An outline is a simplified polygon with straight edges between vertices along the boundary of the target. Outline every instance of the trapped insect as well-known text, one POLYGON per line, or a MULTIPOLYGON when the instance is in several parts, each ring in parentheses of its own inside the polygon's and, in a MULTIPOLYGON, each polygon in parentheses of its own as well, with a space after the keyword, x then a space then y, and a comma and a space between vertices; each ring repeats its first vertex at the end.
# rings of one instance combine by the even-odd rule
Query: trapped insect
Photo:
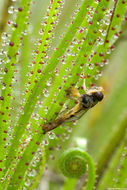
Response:
POLYGON ((77 104, 65 113, 60 116, 52 122, 44 124, 42 127, 43 131, 44 134, 49 131, 50 131, 54 129, 63 123, 68 122, 74 121, 80 119, 89 109, 93 107, 99 102, 103 99, 104 95, 103 92, 103 88, 101 87, 95 87, 88 89, 86 89, 85 82, 84 83, 83 88, 85 92, 84 94, 80 94, 78 90, 77 89, 73 87, 67 90, 66 91, 69 98, 75 99, 79 102, 77 104))

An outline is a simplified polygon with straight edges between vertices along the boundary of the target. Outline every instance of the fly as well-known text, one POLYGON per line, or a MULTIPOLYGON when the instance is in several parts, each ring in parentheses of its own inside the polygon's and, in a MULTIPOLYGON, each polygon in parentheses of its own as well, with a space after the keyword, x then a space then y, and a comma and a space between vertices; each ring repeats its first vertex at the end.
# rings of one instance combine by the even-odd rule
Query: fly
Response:
POLYGON ((66 90, 68 98, 76 99, 78 103, 73 107, 69 110, 60 116, 52 122, 44 124, 42 127, 43 131, 44 134, 56 128, 60 125, 66 122, 69 122, 77 120, 81 118, 87 111, 93 107, 99 102, 103 99, 104 95, 103 92, 103 88, 101 87, 93 87, 89 89, 86 89, 85 83, 84 81, 83 88, 85 92, 84 94, 80 94, 78 90, 79 89, 77 89, 73 87, 66 90))

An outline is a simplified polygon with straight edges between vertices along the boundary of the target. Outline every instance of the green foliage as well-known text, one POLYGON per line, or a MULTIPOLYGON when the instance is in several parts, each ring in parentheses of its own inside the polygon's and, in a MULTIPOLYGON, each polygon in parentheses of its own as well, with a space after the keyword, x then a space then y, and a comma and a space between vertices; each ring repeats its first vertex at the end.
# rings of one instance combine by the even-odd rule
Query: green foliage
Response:
MULTIPOLYGON (((12 88, 11 86, 12 80, 13 74, 14 76, 14 71, 16 63, 16 52, 17 54, 20 38, 20 36, 24 26, 26 23, 27 13, 28 15, 29 4, 30 0, 29 0, 24 3, 24 1, 21 1, 21 6, 19 7, 17 16, 16 21, 16 26, 12 26, 13 28, 7 52, 6 57, 3 58, 4 64, 3 75, 3 79, 2 81, 3 87, 1 90, 1 97, 5 98, 4 99, 4 101, 1 101, 0 110, 1 110, 0 125, 1 138, 0 139, 0 148, 1 150, 0 155, 2 161, 3 159, 3 162, 1 162, 1 166, 3 169, 4 164, 5 150, 4 146, 6 146, 6 140, 2 140, 7 138, 7 134, 9 126, 9 117, 10 105, 12 88), (4 128, 4 132, 3 130, 4 128)), ((0 174, 1 176, 1 172, 0 174)))
POLYGON ((109 187, 116 188, 127 188, 126 175, 127 171, 126 171, 127 169, 126 164, 127 166, 127 161, 126 157, 127 153, 126 142, 127 144, 127 140, 125 137, 117 150, 114 155, 112 159, 109 164, 108 168, 98 187, 99 190, 104 189, 109 187))
POLYGON ((94 187, 96 177, 95 170, 95 166, 93 161, 89 154, 87 152, 86 153, 84 149, 86 149, 86 139, 81 138, 77 138, 75 141, 75 146, 77 147, 71 148, 62 153, 59 160, 59 169, 61 170, 62 174, 68 178, 65 183, 64 185, 64 189, 66 190, 68 188, 73 190, 76 185, 76 179, 74 181, 74 178, 80 179, 78 178, 82 176, 83 176, 83 179, 88 169, 88 179, 86 184, 84 185, 86 186, 85 189, 92 190, 94 187))
POLYGON ((71 149, 73 150, 69 150, 66 152, 64 152, 60 159, 59 163, 60 167, 61 170, 64 175, 71 178, 78 178, 83 175, 86 171, 86 162, 83 156, 79 151, 74 149, 75 150, 71 149))
MULTIPOLYGON (((88 132, 86 128, 80 128, 82 134, 74 131, 78 130, 74 126, 73 133, 70 134, 71 127, 64 127, 60 126, 53 131, 45 135, 42 130, 44 123, 53 122, 65 107, 74 105, 74 102, 67 100, 66 94, 65 90, 69 88, 74 84, 81 87, 85 76, 86 86, 90 87, 96 84, 96 80, 102 75, 102 70, 107 63, 107 58, 114 48, 114 44, 121 34, 121 28, 126 10, 127 6, 126 2, 122 0, 112 1, 100 0, 78 1, 78 8, 74 7, 73 19, 70 23, 67 29, 63 26, 64 36, 58 40, 58 45, 53 45, 53 38, 56 38, 55 33, 57 30, 57 22, 61 19, 60 15, 64 6, 64 1, 52 0, 49 4, 47 1, 48 7, 47 12, 43 18, 41 17, 40 35, 33 35, 31 31, 33 26, 29 16, 36 6, 29 0, 22 1, 13 4, 17 8, 16 15, 11 23, 11 32, 8 28, 8 35, 3 34, 1 48, 1 71, 0 75, 1 79, 0 90, 0 174, 1 183, 0 188, 9 190, 13 189, 35 189, 43 172, 46 161, 49 167, 53 168, 53 164, 48 162, 48 158, 52 157, 53 152, 59 160, 61 151, 52 151, 54 149, 58 149, 62 146, 72 146, 72 143, 65 141, 70 136, 69 141, 73 141, 73 137, 77 134, 89 137, 88 150, 97 162, 97 173, 99 176, 96 186, 99 184, 98 188, 107 187, 106 183, 110 184, 114 183, 114 187, 126 187, 126 158, 123 154, 121 163, 119 165, 120 170, 119 174, 116 178, 120 183, 115 183, 110 180, 111 170, 115 168, 122 153, 125 148, 126 143, 124 138, 126 126, 126 118, 124 113, 119 120, 120 113, 123 113, 126 108, 126 74, 122 76, 123 80, 118 87, 109 98, 108 102, 100 112, 98 119, 92 120, 95 126, 94 130, 88 132), (104 168, 108 163, 111 156, 115 148, 118 148, 105 174, 101 183, 102 172, 104 168), (100 137, 99 129, 103 126, 104 134, 100 137), (108 113, 113 107, 115 112, 108 113), (109 137, 109 126, 112 132, 109 137), (122 145, 117 145, 123 140, 122 145), (98 150, 103 147, 103 152, 98 150), (114 124, 118 127, 113 128, 114 124)), ((82 184, 83 188, 92 189, 95 181, 95 174, 94 165, 91 157, 82 150, 82 154, 91 165, 88 164, 88 183, 84 186, 84 178, 82 184)), ((74 189, 78 181, 71 179, 70 184, 67 178, 63 189, 74 189)), ((40 12, 43 1, 39 2, 35 2, 40 5, 40 12)), ((54 167, 57 173, 56 164, 54 160, 54 167)), ((37 7, 34 12, 39 12, 37 7)), ((96 116, 96 111, 92 114, 96 116)), ((78 172, 77 177, 81 176, 78 172)), ((89 114, 87 122, 89 123, 89 114)), ((84 93, 81 88, 79 90, 84 93)), ((82 165, 86 168, 85 164, 82 165)))
POLYGON ((71 178, 78 178, 83 175, 86 171, 86 165, 88 165, 88 181, 86 187, 86 189, 91 190, 93 189, 95 182, 95 167, 92 158, 85 152, 82 149, 78 148, 72 148, 63 153, 61 157, 59 162, 59 166, 61 170, 61 171, 66 177, 71 178))

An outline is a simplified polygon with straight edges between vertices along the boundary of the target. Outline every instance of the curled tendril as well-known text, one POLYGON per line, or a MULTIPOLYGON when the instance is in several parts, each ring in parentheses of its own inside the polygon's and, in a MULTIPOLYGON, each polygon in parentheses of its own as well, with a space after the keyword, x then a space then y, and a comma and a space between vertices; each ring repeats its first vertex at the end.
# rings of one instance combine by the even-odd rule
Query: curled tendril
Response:
POLYGON ((82 149, 78 148, 71 148, 63 153, 59 161, 59 165, 60 169, 63 174, 64 175, 69 178, 78 178, 83 175, 86 171, 86 170, 88 166, 88 180, 87 184, 85 188, 85 190, 93 190, 93 189, 95 182, 96 175, 95 174, 95 167, 92 159, 89 155, 89 154, 83 151, 82 149))

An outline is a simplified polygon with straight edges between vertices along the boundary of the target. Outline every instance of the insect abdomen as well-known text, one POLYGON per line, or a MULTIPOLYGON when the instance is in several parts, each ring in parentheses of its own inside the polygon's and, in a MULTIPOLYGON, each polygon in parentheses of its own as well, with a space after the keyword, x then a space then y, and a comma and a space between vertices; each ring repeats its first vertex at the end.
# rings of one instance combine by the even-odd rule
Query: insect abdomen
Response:
POLYGON ((64 122, 64 120, 59 118, 60 119, 56 119, 53 123, 47 123, 42 126, 43 130, 44 135, 45 133, 54 129, 60 125, 64 122))

